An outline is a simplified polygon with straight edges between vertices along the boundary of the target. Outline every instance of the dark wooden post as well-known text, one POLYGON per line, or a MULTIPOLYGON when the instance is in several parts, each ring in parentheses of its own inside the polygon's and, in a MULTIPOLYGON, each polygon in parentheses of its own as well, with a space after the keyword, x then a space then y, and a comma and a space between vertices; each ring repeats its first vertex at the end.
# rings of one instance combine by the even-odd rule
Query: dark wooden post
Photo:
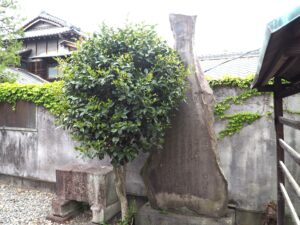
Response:
POLYGON ((279 118, 283 116, 283 108, 282 97, 280 97, 278 93, 280 89, 282 84, 281 82, 281 78, 276 77, 274 83, 275 88, 274 97, 274 118, 275 122, 276 138, 277 160, 276 158, 277 174, 277 225, 284 225, 285 205, 283 196, 280 187, 280 183, 284 184, 285 182, 283 173, 280 167, 279 161, 285 162, 284 161, 284 151, 280 145, 279 140, 280 139, 284 139, 284 135, 283 124, 280 123, 279 118))

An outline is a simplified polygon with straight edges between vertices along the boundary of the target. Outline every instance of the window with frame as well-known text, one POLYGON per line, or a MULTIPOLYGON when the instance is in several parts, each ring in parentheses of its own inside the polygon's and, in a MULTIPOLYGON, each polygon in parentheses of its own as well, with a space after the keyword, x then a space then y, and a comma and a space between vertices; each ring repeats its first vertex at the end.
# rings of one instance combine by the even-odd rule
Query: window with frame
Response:
POLYGON ((58 64, 56 63, 52 63, 48 65, 48 79, 56 79, 58 75, 58 64))

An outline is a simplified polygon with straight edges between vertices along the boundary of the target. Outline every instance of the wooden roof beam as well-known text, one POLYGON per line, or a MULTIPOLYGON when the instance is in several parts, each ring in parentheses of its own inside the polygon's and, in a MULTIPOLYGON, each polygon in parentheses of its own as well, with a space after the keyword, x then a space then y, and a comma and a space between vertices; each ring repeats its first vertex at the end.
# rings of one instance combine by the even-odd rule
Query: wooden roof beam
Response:
POLYGON ((296 83, 295 83, 291 85, 290 85, 282 90, 278 91, 278 96, 282 98, 284 98, 295 94, 300 93, 300 82, 296 83))
POLYGON ((299 57, 300 55, 300 43, 299 39, 293 41, 289 44, 288 45, 285 49, 283 53, 284 53, 285 56, 290 57, 299 57))
POLYGON ((287 61, 289 57, 288 58, 285 54, 279 53, 278 53, 274 60, 271 63, 271 64, 268 69, 265 73, 268 76, 262 81, 262 85, 266 85, 269 80, 273 77, 278 74, 278 72, 286 62, 287 61))

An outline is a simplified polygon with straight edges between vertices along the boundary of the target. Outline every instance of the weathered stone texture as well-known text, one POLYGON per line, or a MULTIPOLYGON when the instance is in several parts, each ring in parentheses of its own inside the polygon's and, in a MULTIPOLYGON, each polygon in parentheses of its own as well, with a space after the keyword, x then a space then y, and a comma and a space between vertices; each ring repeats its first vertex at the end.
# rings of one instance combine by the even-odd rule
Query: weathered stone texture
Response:
POLYGON ((116 193, 114 183, 114 176, 112 167, 107 166, 103 166, 73 165, 68 165, 56 171, 56 180, 57 178, 56 186, 57 198, 53 200, 52 207, 53 215, 48 218, 54 220, 58 217, 69 218, 78 208, 76 204, 78 202, 84 202, 90 204, 93 215, 92 223, 99 223, 109 220, 113 216, 120 211, 120 205, 116 193))
POLYGON ((175 209, 182 212, 191 211, 204 215, 218 217, 225 214, 227 206, 227 182, 219 165, 219 157, 217 151, 217 143, 213 125, 214 124, 213 109, 214 98, 213 93, 203 75, 200 67, 193 51, 194 33, 196 17, 179 15, 170 15, 170 21, 176 43, 176 48, 191 73, 187 79, 188 86, 186 102, 181 104, 177 113, 172 122, 172 127, 167 131, 165 141, 164 149, 151 154, 143 170, 143 177, 148 190, 149 200, 153 208, 170 209, 175 209))

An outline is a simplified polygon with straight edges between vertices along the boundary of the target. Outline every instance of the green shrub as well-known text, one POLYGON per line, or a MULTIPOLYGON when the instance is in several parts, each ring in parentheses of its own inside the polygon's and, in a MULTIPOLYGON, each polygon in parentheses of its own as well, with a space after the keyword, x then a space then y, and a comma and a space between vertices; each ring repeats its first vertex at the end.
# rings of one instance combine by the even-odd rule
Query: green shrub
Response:
POLYGON ((80 150, 90 156, 102 159, 106 153, 110 156, 113 164, 124 164, 134 159, 140 151, 148 151, 162 146, 165 129, 169 126, 169 118, 172 110, 183 99, 185 86, 185 70, 177 54, 164 42, 159 39, 152 27, 138 24, 118 29, 109 28, 104 25, 99 33, 95 34, 80 46, 79 51, 73 54, 63 66, 65 96, 69 106, 64 114, 63 122, 66 128, 70 128, 73 135, 80 143, 80 150))
MULTIPOLYGON (((110 157, 117 176, 125 172, 122 166, 136 158, 139 153, 162 148, 165 131, 170 123, 171 112, 185 96, 185 81, 186 71, 177 53, 159 38, 153 27, 142 24, 136 25, 128 25, 123 28, 114 29, 103 25, 100 31, 82 43, 78 50, 67 61, 62 63, 62 69, 64 76, 64 92, 68 106, 62 116, 62 122, 71 132, 75 140, 79 141, 78 150, 89 157, 102 159, 106 154, 110 157)), ((125 178, 120 178, 122 183, 125 178)), ((125 192, 123 187, 120 192, 125 192)))

